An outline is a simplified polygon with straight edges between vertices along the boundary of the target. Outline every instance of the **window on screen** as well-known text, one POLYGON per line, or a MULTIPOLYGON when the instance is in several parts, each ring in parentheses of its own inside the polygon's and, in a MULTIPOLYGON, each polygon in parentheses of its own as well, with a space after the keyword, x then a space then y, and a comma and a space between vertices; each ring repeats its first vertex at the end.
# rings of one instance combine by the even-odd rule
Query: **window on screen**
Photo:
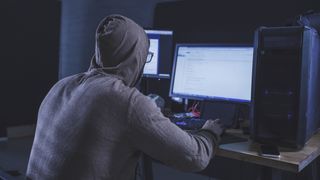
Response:
POLYGON ((251 101, 251 96, 252 65, 253 61, 253 47, 231 46, 218 46, 214 45, 210 46, 208 45, 204 46, 190 45, 178 45, 176 48, 174 72, 174 76, 172 80, 171 95, 181 97, 201 99, 221 99, 228 100, 251 101))

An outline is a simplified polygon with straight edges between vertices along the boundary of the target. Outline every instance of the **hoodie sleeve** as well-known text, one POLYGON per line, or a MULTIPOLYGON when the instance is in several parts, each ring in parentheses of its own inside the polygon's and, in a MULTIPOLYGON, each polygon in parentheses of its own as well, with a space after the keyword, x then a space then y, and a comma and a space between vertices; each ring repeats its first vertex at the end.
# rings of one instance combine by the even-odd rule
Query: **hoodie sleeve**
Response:
POLYGON ((128 134, 130 142, 138 149, 142 151, 151 157, 167 165, 183 171, 200 171, 207 167, 214 152, 217 146, 215 136, 208 132, 202 131, 192 134, 184 131, 170 121, 168 118, 164 117, 159 108, 147 97, 140 94, 131 99, 129 110, 129 132, 128 134))

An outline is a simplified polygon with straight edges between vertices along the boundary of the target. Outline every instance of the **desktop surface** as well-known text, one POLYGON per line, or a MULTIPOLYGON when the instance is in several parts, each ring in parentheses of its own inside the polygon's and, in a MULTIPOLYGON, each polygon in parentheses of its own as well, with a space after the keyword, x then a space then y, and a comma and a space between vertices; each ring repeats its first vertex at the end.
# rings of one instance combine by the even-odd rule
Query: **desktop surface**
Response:
MULTIPOLYGON (((218 149, 216 155, 217 156, 228 158, 235 160, 243 161, 248 162, 281 170, 297 173, 301 172, 305 167, 312 163, 315 159, 319 157, 320 153, 320 131, 310 139, 302 150, 296 151, 289 151, 285 149, 280 149, 281 157, 276 159, 274 158, 268 158, 260 156, 257 151, 257 144, 250 141, 224 144, 220 144, 218 149)), ((8 177, 7 176, 2 176, 1 171, 9 171, 15 170, 21 173, 21 175, 12 178, 19 179, 24 179, 24 175, 26 170, 28 159, 33 140, 33 136, 27 136, 29 137, 15 138, 10 139, 4 142, 0 142, 1 149, 0 154, 0 177, 8 177)), ((249 138, 242 133, 240 129, 228 129, 226 133, 230 134, 245 138, 249 138)))
POLYGON ((274 158, 264 157, 259 154, 259 144, 254 142, 249 139, 249 137, 242 134, 241 130, 236 130, 232 129, 227 131, 229 133, 246 138, 247 137, 249 141, 244 142, 240 142, 224 144, 220 145, 216 154, 216 155, 220 156, 252 163, 268 167, 286 171, 290 172, 297 173, 301 172, 304 168, 314 161, 316 158, 320 156, 320 132, 312 136, 312 137, 305 145, 301 150, 296 150, 285 148, 280 147, 280 158, 274 158))
MULTIPOLYGON (((222 136, 217 153, 215 154, 218 156, 247 162, 260 165, 267 167, 290 172, 297 173, 301 172, 304 168, 314 161, 316 158, 320 156, 320 131, 314 135, 310 139, 301 150, 297 150, 280 147, 280 158, 273 158, 261 156, 259 153, 259 148, 260 144, 254 142, 250 139, 249 135, 245 134, 242 129, 227 129, 225 133, 222 136)), ((191 133, 195 132, 201 128, 205 121, 206 120, 201 119, 195 123, 195 127, 190 128, 190 124, 184 129, 189 122, 187 120, 196 121, 200 118, 189 118, 180 118, 180 124, 177 117, 173 122, 181 128, 191 133)))

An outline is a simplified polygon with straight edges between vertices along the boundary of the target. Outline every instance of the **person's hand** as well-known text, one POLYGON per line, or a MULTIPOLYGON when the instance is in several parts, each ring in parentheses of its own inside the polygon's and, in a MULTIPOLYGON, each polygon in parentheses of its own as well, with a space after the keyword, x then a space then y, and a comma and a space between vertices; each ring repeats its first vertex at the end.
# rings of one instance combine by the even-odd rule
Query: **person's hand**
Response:
POLYGON ((203 125, 202 129, 207 130, 217 135, 217 136, 221 136, 223 133, 225 129, 224 125, 222 124, 220 119, 214 119, 216 120, 209 119, 209 121, 208 119, 204 125, 203 125))

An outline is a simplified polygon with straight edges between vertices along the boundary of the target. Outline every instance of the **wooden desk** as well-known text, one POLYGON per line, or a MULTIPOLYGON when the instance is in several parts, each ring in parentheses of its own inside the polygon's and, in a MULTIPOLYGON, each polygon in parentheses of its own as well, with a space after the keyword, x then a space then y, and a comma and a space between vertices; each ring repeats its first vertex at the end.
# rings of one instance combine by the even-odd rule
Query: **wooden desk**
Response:
MULTIPOLYGON (((278 159, 268 158, 259 156, 257 152, 258 146, 256 143, 248 142, 243 142, 226 144, 220 145, 220 146, 216 155, 222 157, 251 163, 264 166, 268 168, 296 173, 300 172, 309 164, 320 155, 320 131, 310 139, 302 150, 298 151, 289 151, 285 149, 280 149, 281 153, 281 157, 278 159)), ((33 139, 32 135, 29 137, 9 139, 7 142, 0 142, 0 171, 16 170, 22 174, 22 175, 15 178, 19 178, 23 179, 26 169, 33 139)), ((227 132, 243 137, 248 137, 242 135, 241 131, 237 130, 228 130, 227 132)), ((264 179, 280 179, 278 178, 273 178, 273 174, 271 178, 267 177, 264 179)), ((0 176, 1 178, 1 171, 0 176)))
MULTIPOLYGON (((219 156, 234 159, 252 163, 269 167, 296 173, 300 173, 303 169, 320 155, 320 132, 316 133, 306 144, 302 150, 296 151, 291 151, 288 149, 280 148, 280 158, 271 158, 263 157, 258 154, 258 144, 251 142, 250 140, 246 142, 233 143, 220 145, 216 155, 219 156)), ((234 131, 229 132, 236 135, 241 135, 240 131, 234 131)))

